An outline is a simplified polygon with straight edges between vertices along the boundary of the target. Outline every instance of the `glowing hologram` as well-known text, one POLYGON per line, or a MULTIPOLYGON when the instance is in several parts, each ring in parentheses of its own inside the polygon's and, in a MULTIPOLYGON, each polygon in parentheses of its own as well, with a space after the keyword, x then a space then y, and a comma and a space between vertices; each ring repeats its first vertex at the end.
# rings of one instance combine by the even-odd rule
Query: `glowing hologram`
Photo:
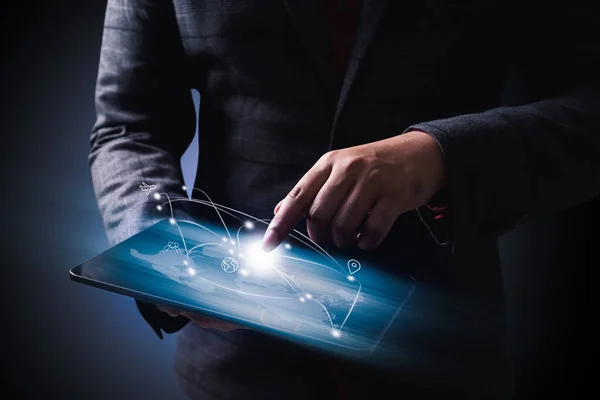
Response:
MULTIPOLYGON (((266 219, 262 220, 234 209, 214 203, 204 191, 192 187, 192 192, 196 191, 202 193, 209 201, 183 197, 172 198, 166 193, 155 193, 155 197, 159 199, 164 195, 168 200, 156 207, 169 206, 170 215, 169 222, 177 227, 184 249, 181 250, 178 242, 169 242, 163 250, 168 251, 182 252, 185 256, 184 265, 189 266, 188 270, 189 274, 216 287, 244 295, 274 300, 287 300, 295 298, 304 303, 316 303, 323 311, 332 330, 332 336, 338 338, 360 297, 362 286, 352 275, 361 268, 360 262, 353 259, 348 261, 348 269, 351 275, 346 280, 358 283, 358 288, 348 311, 342 323, 337 328, 327 307, 310 293, 306 293, 300 284, 290 276, 276 267, 276 260, 280 258, 287 259, 318 266, 342 275, 346 276, 347 272, 339 263, 320 246, 305 235, 295 229, 289 236, 325 258, 335 264, 338 269, 321 263, 281 254, 276 251, 267 253, 262 250, 262 244, 258 242, 245 246, 239 236, 242 229, 250 230, 255 229, 256 223, 268 226, 271 220, 266 219), (243 276, 250 276, 257 273, 262 274, 271 271, 275 271, 293 291, 296 297, 287 297, 263 295, 226 287, 197 274, 196 269, 192 268, 193 262, 190 257, 204 247, 220 248, 233 255, 236 246, 240 259, 244 259, 243 263, 234 257, 228 256, 224 257, 221 262, 221 269, 230 275, 236 272, 243 276), (193 221, 177 219, 173 211, 173 202, 184 201, 209 206, 214 209, 222 224, 227 236, 223 237, 210 229, 193 221), (188 250, 186 239, 179 225, 180 223, 196 226, 219 238, 219 243, 202 243, 194 246, 188 250), (226 214, 240 221, 234 240, 221 214, 226 214)), ((289 251, 293 246, 286 242, 282 247, 289 251)), ((148 194, 152 189, 148 188, 148 194)))
MULTIPOLYGON (((399 333, 392 324, 415 290, 415 283, 401 278, 403 268, 385 270, 372 267, 366 258, 350 266, 357 267, 362 262, 361 274, 349 269, 348 260, 326 251, 300 232, 292 231, 278 248, 272 252, 271 261, 256 250, 256 244, 262 244, 262 237, 270 222, 206 200, 190 198, 188 194, 201 192, 188 188, 186 192, 175 191, 172 199, 159 184, 157 190, 152 190, 150 199, 146 192, 139 192, 138 200, 128 208, 127 213, 140 209, 153 211, 147 222, 154 222, 157 215, 161 220, 81 266, 78 274, 92 283, 105 282, 109 290, 134 297, 141 296, 157 304, 166 304, 193 313, 198 313, 249 327, 267 333, 274 333, 293 341, 350 356, 380 356, 373 351, 381 345, 394 344, 395 337, 383 338, 389 328, 391 335, 399 333), (199 223, 179 210, 178 205, 204 208, 200 212, 211 214, 199 223), (228 256, 232 260, 223 262, 228 256)), ((405 330, 405 320, 396 327, 405 330)))
MULTIPOLYGON (((227 211, 228 210, 237 213, 255 221, 263 224, 267 226, 271 220, 267 219, 259 219, 250 215, 226 206, 214 203, 196 199, 180 198, 175 198, 170 200, 170 202, 185 201, 205 205, 209 205, 219 210, 223 213, 227 214, 241 221, 241 218, 227 211)), ((324 249, 302 233, 294 229, 289 235, 291 237, 315 251, 320 254, 326 257, 340 268, 341 271, 346 271, 339 263, 337 260, 327 253, 324 249), (304 241, 297 236, 299 236, 305 239, 304 241)))
POLYGON ((225 273, 233 273, 237 271, 239 266, 238 262, 235 258, 231 257, 227 257, 222 260, 221 265, 221 267, 225 273))
POLYGON ((165 247, 164 248, 165 251, 173 250, 174 251, 177 253, 181 252, 180 251, 179 244, 178 242, 169 241, 165 247))
MULTIPOLYGON (((229 210, 262 223, 268 226, 270 220, 262 220, 234 209, 225 206, 210 202, 195 199, 181 198, 174 198, 165 203, 170 205, 172 210, 171 203, 181 201, 190 202, 205 205, 209 205, 222 213, 227 214, 241 221, 241 218, 226 210, 229 210)), ((330 255, 321 247, 309 238, 297 230, 292 230, 294 231, 288 235, 291 237, 310 248, 311 249, 324 256, 337 265, 344 274, 346 270, 338 263, 338 261, 330 255), (304 238, 305 240, 299 238, 298 236, 304 238)), ((227 242, 227 238, 223 238, 223 242, 227 242)))
POLYGON ((354 259, 352 259, 347 262, 347 264, 349 272, 351 275, 357 272, 361 269, 361 265, 360 262, 354 259))
POLYGON ((158 187, 156 186, 158 185, 149 185, 145 182, 142 182, 139 186, 142 192, 144 192, 147 196, 150 195, 150 192, 158 187))

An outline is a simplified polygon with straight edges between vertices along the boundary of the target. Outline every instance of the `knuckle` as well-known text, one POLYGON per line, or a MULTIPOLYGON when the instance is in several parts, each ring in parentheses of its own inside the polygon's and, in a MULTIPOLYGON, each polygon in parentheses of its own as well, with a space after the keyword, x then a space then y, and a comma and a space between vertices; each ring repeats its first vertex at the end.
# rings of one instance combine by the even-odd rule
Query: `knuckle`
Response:
POLYGON ((352 230, 347 223, 343 220, 335 220, 333 224, 333 232, 338 236, 341 238, 347 238, 352 234, 352 230))
POLYGON ((344 158, 341 166, 347 172, 351 172, 361 170, 366 166, 366 160, 362 157, 350 156, 344 158))
POLYGON ((361 234, 361 238, 360 242, 359 247, 366 251, 371 251, 375 249, 377 247, 378 243, 373 238, 362 235, 361 234))
POLYGON ((370 243, 377 243, 381 241, 384 237, 385 235, 385 230, 380 226, 367 225, 364 229, 362 235, 368 238, 370 243))
POLYGON ((303 186, 295 186, 287 195, 286 197, 291 198, 289 199, 295 200, 299 199, 302 195, 304 191, 302 187, 303 186))
POLYGON ((327 223, 328 219, 321 209, 317 206, 312 206, 309 210, 307 214, 307 219, 311 222, 317 225, 323 225, 327 223))
POLYGON ((321 162, 328 163, 328 164, 333 163, 334 159, 335 159, 337 154, 338 154, 338 150, 332 150, 322 155, 319 161, 321 162))
POLYGON ((383 179, 385 174, 385 173, 384 169, 380 166, 374 166, 368 170, 366 175, 366 179, 370 181, 379 181, 383 179))
MULTIPOLYGON (((290 200, 290 205, 294 205, 303 207, 308 205, 309 200, 311 199, 307 196, 307 192, 303 186, 298 185, 289 192, 286 197, 289 202, 290 200)), ((282 204, 283 206, 283 201, 282 204)))

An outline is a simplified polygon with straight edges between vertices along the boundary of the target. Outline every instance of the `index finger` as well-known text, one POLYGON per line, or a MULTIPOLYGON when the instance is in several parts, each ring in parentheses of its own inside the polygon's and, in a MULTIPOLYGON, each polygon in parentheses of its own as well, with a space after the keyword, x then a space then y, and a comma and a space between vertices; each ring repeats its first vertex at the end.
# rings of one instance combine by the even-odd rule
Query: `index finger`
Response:
POLYGON ((317 164, 308 171, 282 201, 276 214, 270 223, 263 239, 263 250, 269 252, 275 249, 293 229, 308 209, 321 188, 327 180, 331 172, 331 166, 317 164))

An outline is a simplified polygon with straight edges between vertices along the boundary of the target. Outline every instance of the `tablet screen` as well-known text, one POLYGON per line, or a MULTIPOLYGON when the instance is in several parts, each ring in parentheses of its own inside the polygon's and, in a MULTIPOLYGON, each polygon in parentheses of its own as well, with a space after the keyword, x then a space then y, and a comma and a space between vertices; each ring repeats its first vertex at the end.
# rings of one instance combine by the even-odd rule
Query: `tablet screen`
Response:
POLYGON ((215 317, 251 327, 308 345, 349 355, 367 354, 376 348, 414 289, 414 283, 410 278, 402 279, 387 274, 361 260, 333 256, 299 232, 294 231, 281 246, 269 253, 262 252, 261 241, 268 223, 225 207, 212 204, 219 216, 219 224, 174 217, 168 218, 121 243, 72 270, 72 276, 78 281, 137 298, 215 317))

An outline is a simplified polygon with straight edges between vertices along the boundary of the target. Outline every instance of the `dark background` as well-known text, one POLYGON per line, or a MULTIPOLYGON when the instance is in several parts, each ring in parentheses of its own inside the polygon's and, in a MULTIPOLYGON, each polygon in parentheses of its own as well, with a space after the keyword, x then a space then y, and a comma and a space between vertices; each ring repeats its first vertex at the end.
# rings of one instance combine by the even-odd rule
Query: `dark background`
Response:
MULTIPOLYGON (((2 28, 1 107, 0 182, 3 188, 0 198, 2 312, 0 345, 2 362, 0 393, 16 388, 23 398, 150 399, 183 399, 171 367, 176 337, 167 337, 161 343, 139 316, 131 300, 69 282, 68 269, 108 248, 93 191, 87 161, 89 133, 95 119, 93 97, 101 39, 105 0, 72 1, 14 2, 0 11, 2 28)), ((595 232, 600 220, 596 201, 556 216, 539 220, 500 239, 517 375, 522 398, 578 398, 591 384, 586 378, 587 337, 588 318, 596 316, 585 308, 591 278, 588 271, 599 265, 595 232)), ((191 172, 195 151, 192 147, 183 165, 191 172)), ((509 88, 509 97, 518 91, 509 88)))

